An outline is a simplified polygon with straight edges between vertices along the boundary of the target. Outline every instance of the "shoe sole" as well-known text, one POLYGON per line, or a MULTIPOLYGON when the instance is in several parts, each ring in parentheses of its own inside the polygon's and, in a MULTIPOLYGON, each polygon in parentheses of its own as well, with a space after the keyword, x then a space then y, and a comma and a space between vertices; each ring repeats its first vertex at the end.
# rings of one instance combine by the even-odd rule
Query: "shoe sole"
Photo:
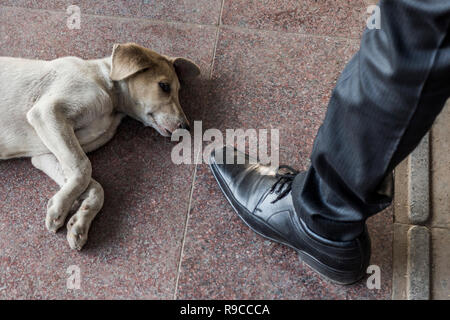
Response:
POLYGON ((306 252, 295 247, 290 244, 264 234, 255 228, 247 222, 240 210, 244 211, 249 217, 251 214, 246 208, 241 206, 234 198, 229 196, 229 190, 225 190, 222 186, 223 182, 214 169, 214 165, 210 164, 210 169, 222 192, 241 220, 255 233, 264 238, 286 246, 296 251, 299 256, 299 260, 307 265, 325 279, 333 283, 341 285, 350 285, 360 281, 364 276, 364 274, 360 275, 355 278, 354 274, 343 273, 327 266, 306 252), (339 278, 343 280, 335 280, 339 278))

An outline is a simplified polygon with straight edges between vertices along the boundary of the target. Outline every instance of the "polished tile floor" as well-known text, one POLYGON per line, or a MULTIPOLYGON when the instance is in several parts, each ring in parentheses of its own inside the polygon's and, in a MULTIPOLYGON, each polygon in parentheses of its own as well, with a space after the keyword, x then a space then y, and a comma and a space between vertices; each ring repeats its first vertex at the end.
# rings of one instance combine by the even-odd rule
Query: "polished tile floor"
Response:
MULTIPOLYGON (((47 232, 44 223, 46 202, 58 189, 52 181, 33 167, 28 159, 0 161, 0 298, 101 299, 210 299, 390 299, 392 286, 392 212, 388 210, 368 220, 373 242, 372 262, 381 268, 381 289, 368 289, 365 281, 346 287, 334 285, 320 278, 298 259, 293 251, 263 239, 250 231, 237 217, 220 192, 206 165, 174 165, 170 158, 173 143, 133 120, 125 120, 111 143, 89 155, 94 167, 93 176, 104 186, 106 198, 104 207, 92 225, 88 243, 81 252, 70 251, 63 230, 55 235, 47 232), (81 290, 67 290, 67 268, 72 265, 80 267, 81 290)), ((168 55, 189 57, 201 66, 202 76, 185 87, 181 94, 182 104, 190 120, 203 120, 203 128, 280 129, 280 161, 302 169, 307 167, 314 138, 324 116, 331 91, 345 64, 357 50, 365 21, 365 2, 361 0, 267 0, 205 0, 77 1, 82 13, 80 29, 70 30, 66 23, 68 16, 66 9, 73 1, 52 1, 0 0, 0 55, 44 59, 73 55, 85 58, 96 58, 110 55, 113 43, 133 41, 168 55)))

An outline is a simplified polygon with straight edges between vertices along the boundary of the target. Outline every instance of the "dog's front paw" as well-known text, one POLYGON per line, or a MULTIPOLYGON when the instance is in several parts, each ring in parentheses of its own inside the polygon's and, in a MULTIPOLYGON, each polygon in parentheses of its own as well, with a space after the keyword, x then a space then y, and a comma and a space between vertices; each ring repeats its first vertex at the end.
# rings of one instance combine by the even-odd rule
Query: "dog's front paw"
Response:
POLYGON ((88 238, 89 224, 82 218, 77 217, 77 213, 73 216, 72 216, 67 225, 67 240, 71 248, 75 250, 81 250, 88 238))
POLYGON ((53 198, 48 202, 48 203, 46 219, 45 223, 48 230, 52 232, 56 233, 59 228, 64 224, 67 213, 64 213, 64 210, 62 210, 61 206, 58 206, 53 198))

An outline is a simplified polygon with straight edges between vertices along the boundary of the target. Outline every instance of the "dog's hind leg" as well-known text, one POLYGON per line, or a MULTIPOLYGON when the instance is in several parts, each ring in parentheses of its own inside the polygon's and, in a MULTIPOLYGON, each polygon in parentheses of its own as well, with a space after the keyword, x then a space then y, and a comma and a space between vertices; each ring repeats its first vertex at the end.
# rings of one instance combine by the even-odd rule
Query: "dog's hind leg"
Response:
MULTIPOLYGON (((74 249, 80 250, 87 240, 88 232, 91 224, 97 213, 99 212, 103 205, 104 199, 104 194, 103 189, 99 183, 92 178, 87 189, 74 203, 71 211, 76 211, 67 224, 68 233, 67 234, 67 239, 71 248, 74 249)), ((56 158, 53 154, 43 154, 45 155, 36 156, 31 159, 33 165, 37 168, 45 173, 59 185, 62 186, 65 182, 65 178, 60 165, 56 158)))

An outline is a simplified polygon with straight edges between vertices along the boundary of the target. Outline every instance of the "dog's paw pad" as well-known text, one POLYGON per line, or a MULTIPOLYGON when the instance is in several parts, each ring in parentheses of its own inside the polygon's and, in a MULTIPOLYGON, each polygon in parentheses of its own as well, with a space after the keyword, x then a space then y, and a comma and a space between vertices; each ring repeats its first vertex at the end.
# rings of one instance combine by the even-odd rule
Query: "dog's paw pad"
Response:
POLYGON ((76 215, 75 217, 74 215, 69 221, 67 225, 68 230, 70 230, 74 225, 77 221, 76 215))
POLYGON ((47 212, 46 221, 46 226, 49 231, 56 233, 59 228, 63 225, 65 220, 65 216, 56 212, 55 212, 51 209, 47 212))
POLYGON ((80 220, 75 216, 73 216, 70 220, 67 225, 68 232, 67 233, 67 239, 71 248, 75 250, 81 250, 85 243, 86 243, 88 236, 88 226, 85 226, 82 220, 80 220))

